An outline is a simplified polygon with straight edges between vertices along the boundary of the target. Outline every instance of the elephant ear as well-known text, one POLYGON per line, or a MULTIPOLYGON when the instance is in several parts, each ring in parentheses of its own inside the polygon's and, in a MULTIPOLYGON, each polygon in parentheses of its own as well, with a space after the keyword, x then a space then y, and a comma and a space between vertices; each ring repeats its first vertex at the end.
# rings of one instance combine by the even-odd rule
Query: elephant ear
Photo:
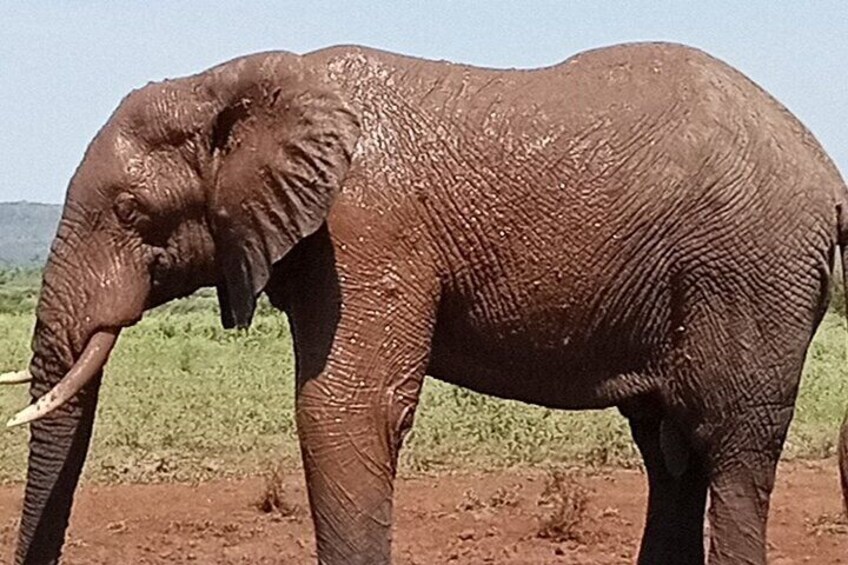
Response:
POLYGON ((306 79, 300 74, 286 76, 270 73, 266 77, 250 78, 235 89, 224 108, 218 114, 212 132, 212 153, 214 176, 209 197, 211 229, 216 249, 216 260, 221 277, 217 285, 223 326, 246 328, 251 324, 258 295, 268 283, 272 265, 288 253, 297 242, 316 231, 323 223, 345 176, 359 132, 358 118, 336 94, 306 79))

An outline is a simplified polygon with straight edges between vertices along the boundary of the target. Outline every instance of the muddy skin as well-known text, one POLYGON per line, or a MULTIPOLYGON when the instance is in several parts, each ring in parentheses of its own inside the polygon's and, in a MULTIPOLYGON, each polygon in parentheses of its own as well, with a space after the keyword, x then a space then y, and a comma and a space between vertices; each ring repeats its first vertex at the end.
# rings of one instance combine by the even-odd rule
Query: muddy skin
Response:
MULTIPOLYGON (((826 307, 832 260, 848 240, 845 184, 811 134, 778 103, 741 74, 700 51, 672 44, 632 44, 586 52, 553 67, 530 71, 503 71, 421 60, 358 47, 336 47, 300 56, 279 51, 241 58, 187 78, 151 84, 127 96, 90 146, 68 189, 64 214, 45 272, 31 366, 33 400, 47 393, 79 359, 93 335, 135 324, 146 309, 204 286, 217 287, 225 327, 250 326, 257 294, 264 292, 290 317, 297 361, 297 423, 321 564, 390 563, 393 483, 402 437, 411 428, 424 374, 497 396, 568 409, 622 406, 648 469, 649 506, 639 563, 665 563, 673 546, 681 563, 704 563, 700 537, 706 493, 710 491, 710 564, 763 564, 769 499, 807 348, 826 307)), ((16 564, 57 563, 94 416, 98 376, 54 413, 33 424, 28 476, 16 564)))

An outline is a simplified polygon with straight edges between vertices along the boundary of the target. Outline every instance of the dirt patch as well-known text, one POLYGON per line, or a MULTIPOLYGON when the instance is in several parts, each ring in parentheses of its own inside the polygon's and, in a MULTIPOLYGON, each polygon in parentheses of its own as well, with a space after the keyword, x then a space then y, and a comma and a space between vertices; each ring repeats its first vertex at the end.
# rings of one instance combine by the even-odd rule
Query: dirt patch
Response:
MULTIPOLYGON (((579 478, 587 492, 584 526, 592 530, 579 541, 557 542, 537 536, 545 508, 538 505, 549 476, 541 472, 514 472, 480 475, 454 475, 398 481, 394 561, 402 565, 444 563, 479 564, 632 564, 635 560, 645 504, 645 476, 632 470, 579 478)), ((259 477, 249 480, 167 485, 93 486, 82 489, 74 512, 65 563, 72 565, 110 564, 117 562, 139 564, 281 564, 314 562, 314 548, 308 512, 260 512, 256 503, 267 491, 267 479, 259 477)), ((848 530, 842 524, 835 460, 816 464, 788 464, 781 467, 771 515, 769 545, 771 563, 780 565, 811 563, 826 565, 848 562, 848 530)), ((10 563, 15 524, 20 506, 21 488, 1 488, 0 493, 0 562, 10 563)), ((280 503, 303 509, 308 508, 301 474, 278 475, 280 503)))

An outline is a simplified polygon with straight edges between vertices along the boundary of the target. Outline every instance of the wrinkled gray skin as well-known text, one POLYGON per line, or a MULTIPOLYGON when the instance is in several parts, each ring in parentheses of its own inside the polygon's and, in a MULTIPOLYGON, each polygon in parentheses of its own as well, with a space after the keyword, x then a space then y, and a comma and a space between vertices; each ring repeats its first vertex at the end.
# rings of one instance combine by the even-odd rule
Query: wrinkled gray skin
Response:
MULTIPOLYGON (((32 398, 39 398, 65 373, 95 331, 133 325, 146 309, 205 286, 217 286, 225 326, 249 326, 257 294, 264 291, 291 319, 297 360, 297 421, 321 564, 389 563, 393 481, 400 442, 411 425, 424 373, 486 393, 557 408, 580 409, 618 406, 629 419, 647 468, 650 494, 639 563, 704 563, 702 536, 706 495, 711 492, 709 564, 764 564, 766 520, 776 465, 789 424, 806 349, 825 310, 833 257, 848 233, 841 215, 847 193, 838 173, 813 137, 781 106, 741 74, 701 52, 671 44, 617 46, 582 54, 554 67, 532 71, 497 71, 419 60, 356 47, 337 47, 302 56, 278 52, 245 57, 189 78, 149 85, 129 95, 94 139, 70 184, 64 213, 44 276, 34 341, 32 398)), ((57 563, 79 474, 89 445, 100 375, 58 412, 32 425, 28 477, 16 564, 57 563)))

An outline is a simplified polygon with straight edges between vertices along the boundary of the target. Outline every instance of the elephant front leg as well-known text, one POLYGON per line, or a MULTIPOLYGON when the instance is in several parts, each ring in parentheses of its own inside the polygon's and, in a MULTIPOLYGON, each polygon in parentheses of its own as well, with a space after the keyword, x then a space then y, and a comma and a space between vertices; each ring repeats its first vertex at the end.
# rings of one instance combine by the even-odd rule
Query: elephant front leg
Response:
POLYGON ((355 349, 356 338, 343 339, 346 348, 333 354, 319 373, 299 382, 297 394, 297 422, 316 536, 319 563, 327 565, 388 564, 391 560, 391 536, 393 484, 399 450, 404 436, 411 426, 426 366, 430 340, 425 334, 399 337, 381 336, 373 348, 355 349))
POLYGON ((319 562, 326 565, 345 564, 377 564, 390 563, 393 485, 398 454, 403 437, 411 426, 423 374, 423 367, 402 375, 387 376, 355 370, 343 375, 327 372, 316 379, 303 384, 297 398, 297 422, 316 536, 319 562))

